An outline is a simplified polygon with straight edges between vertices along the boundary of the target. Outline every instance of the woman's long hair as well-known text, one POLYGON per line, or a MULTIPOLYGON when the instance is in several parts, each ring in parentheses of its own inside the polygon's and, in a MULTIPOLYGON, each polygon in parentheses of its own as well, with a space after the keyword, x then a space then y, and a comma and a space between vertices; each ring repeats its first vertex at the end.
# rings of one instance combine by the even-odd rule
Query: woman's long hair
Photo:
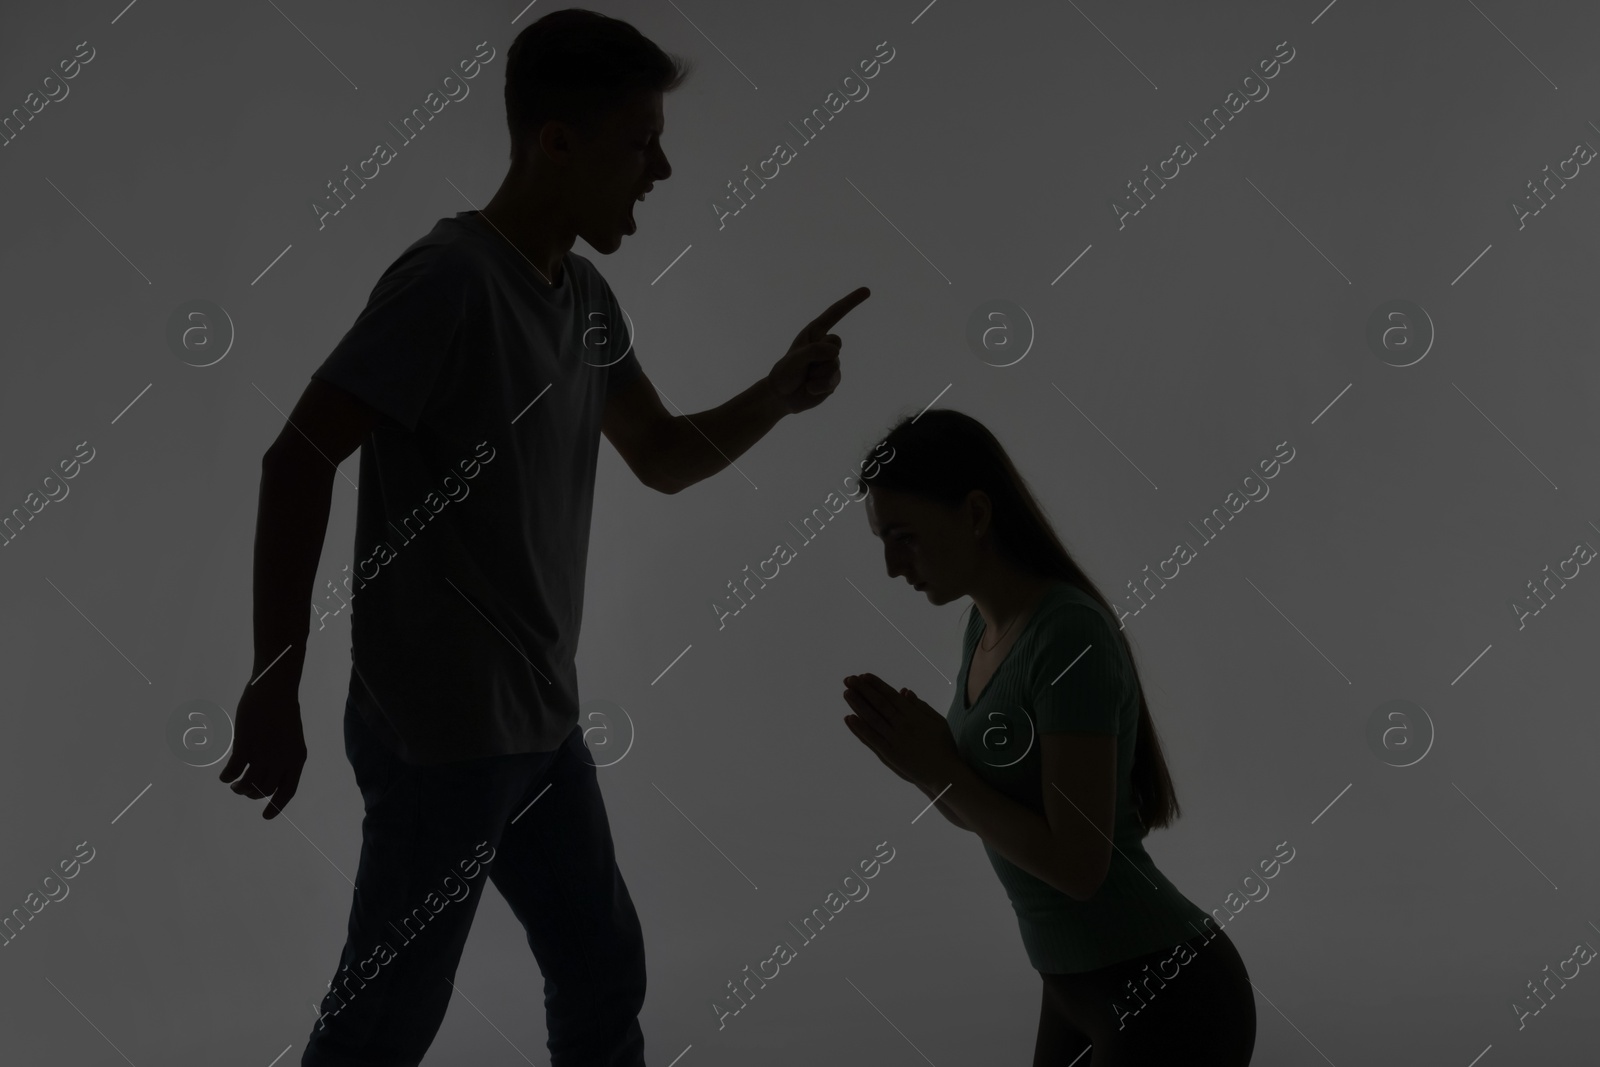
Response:
MULTIPOLYGON (((1003 558, 1023 571, 1069 582, 1093 597, 1112 619, 1118 618, 1114 609, 1065 548, 1021 474, 992 432, 972 416, 952 409, 929 409, 914 417, 903 417, 882 440, 893 448, 890 461, 864 459, 863 468, 878 464, 875 474, 861 478, 869 487, 931 499, 953 509, 973 490, 983 490, 992 502, 994 546, 1003 558)), ((1132 803, 1145 832, 1167 825, 1181 813, 1135 665, 1134 676, 1139 698, 1139 716, 1132 772, 1132 803)), ((1123 630, 1118 630, 1132 663, 1134 652, 1123 630)))

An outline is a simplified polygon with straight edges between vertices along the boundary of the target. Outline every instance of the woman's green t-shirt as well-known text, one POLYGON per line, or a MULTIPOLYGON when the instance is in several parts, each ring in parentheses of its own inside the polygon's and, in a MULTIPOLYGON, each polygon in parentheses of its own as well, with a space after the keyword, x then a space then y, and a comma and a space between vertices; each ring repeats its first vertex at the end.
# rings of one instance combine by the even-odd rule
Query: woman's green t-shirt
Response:
POLYGON ((1031 965, 1041 973, 1074 973, 1096 969, 1166 948, 1203 933, 1208 916, 1160 873, 1142 845, 1144 830, 1131 803, 1131 772, 1139 719, 1139 695, 1131 663, 1117 628, 1104 608, 1083 590, 1063 579, 1048 590, 975 703, 965 708, 969 668, 984 622, 974 609, 967 625, 958 688, 946 717, 962 759, 989 786, 1043 816, 1044 812, 1040 735, 1066 731, 1117 735, 1117 791, 1111 863, 1105 880, 1089 900, 1077 901, 1007 860, 984 841, 985 851, 1012 904, 1031 965))

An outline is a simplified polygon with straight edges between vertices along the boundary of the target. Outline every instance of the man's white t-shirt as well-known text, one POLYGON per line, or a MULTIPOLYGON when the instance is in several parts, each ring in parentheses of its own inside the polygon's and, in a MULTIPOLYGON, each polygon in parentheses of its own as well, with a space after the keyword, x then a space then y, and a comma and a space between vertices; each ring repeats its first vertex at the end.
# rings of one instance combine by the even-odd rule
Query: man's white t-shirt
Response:
POLYGON ((445 217, 387 267, 353 326, 313 375, 353 394, 381 414, 361 449, 352 599, 352 690, 359 710, 407 764, 436 764, 492 755, 556 749, 578 722, 575 656, 580 628, 596 464, 606 399, 642 373, 625 319, 609 286, 589 260, 569 250, 553 287, 477 211, 445 217))

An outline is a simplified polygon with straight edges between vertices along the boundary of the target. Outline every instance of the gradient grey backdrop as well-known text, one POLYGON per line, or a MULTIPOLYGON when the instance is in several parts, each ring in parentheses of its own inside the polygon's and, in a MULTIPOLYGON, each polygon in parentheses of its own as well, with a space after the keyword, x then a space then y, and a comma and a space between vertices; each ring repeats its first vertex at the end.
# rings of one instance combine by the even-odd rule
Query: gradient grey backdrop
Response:
MULTIPOLYGON (((1129 626, 1185 816, 1146 846, 1191 900, 1212 909, 1282 840, 1296 856, 1228 926, 1255 982, 1259 1064, 1591 1063, 1600 984, 1587 970, 1519 1031, 1511 1003, 1583 941, 1600 944, 1592 791, 1598 579, 1587 568, 1520 632, 1510 603, 1584 539, 1597 545, 1595 244, 1600 180, 1587 168, 1520 231, 1507 201, 1599 132, 1592 6, 1488 1, 1193 5, 898 3, 752 4, 601 3, 698 69, 665 106, 672 175, 638 211, 640 233, 598 264, 632 317, 644 368, 676 412, 712 408, 767 373, 801 325, 858 284, 874 294, 842 323, 844 380, 831 400, 780 425, 727 471, 674 497, 650 492, 602 445, 580 666, 584 697, 627 709, 588 737, 601 771, 619 857, 646 930, 651 985, 642 1019, 650 1064, 1026 1064, 1040 1001, 1009 907, 975 837, 955 830, 846 731, 841 677, 870 670, 945 710, 960 661, 959 613, 886 578, 881 547, 854 504, 719 633, 711 604, 835 489, 894 418, 938 400, 994 427, 1078 558, 1112 600, 1186 538, 1200 553, 1129 626), (885 839, 897 857, 720 1033, 711 1004, 885 839), (1420 363, 1391 367, 1364 340, 1369 315, 1396 297, 1424 307, 1437 336, 1420 363), (996 368, 963 340, 973 309, 999 298, 1024 308, 1036 334, 1026 359, 996 368), (1412 767, 1390 767, 1365 741, 1374 708, 1414 700, 1431 719, 1431 749, 1412 767), (1210 546, 1189 530, 1285 439, 1296 457, 1210 546), (1190 130, 1285 39, 1297 55, 1211 145, 1190 130), (1199 156, 1120 232, 1106 203, 1183 138, 1199 156), (790 130, 885 40, 896 56, 812 144, 790 130), (785 139, 799 156, 719 233, 711 203, 785 139)), ((296 1064, 343 938, 363 814, 339 726, 349 668, 349 612, 312 626, 301 699, 310 755, 298 795, 277 821, 168 749, 164 729, 186 700, 232 707, 249 676, 251 564, 260 454, 387 264, 442 216, 484 204, 505 172, 504 53, 518 30, 556 5, 416 4, 113 2, 8 7, 0 26, 0 111, 9 112, 85 39, 97 55, 0 155, 4 203, 0 510, 7 513, 84 439, 96 456, 0 555, 6 733, 0 752, 0 912, 9 913, 82 840, 96 856, 0 955, 0 1059, 13 1064, 296 1064), (319 233, 309 203, 486 39, 497 54, 471 86, 319 233), (223 306, 237 337, 215 366, 187 366, 164 340, 169 316, 191 298, 223 306)), ((514 917, 487 890, 429 1063, 547 1064, 538 971, 514 917)), ((356 456, 338 480, 317 590, 352 560, 356 456)))

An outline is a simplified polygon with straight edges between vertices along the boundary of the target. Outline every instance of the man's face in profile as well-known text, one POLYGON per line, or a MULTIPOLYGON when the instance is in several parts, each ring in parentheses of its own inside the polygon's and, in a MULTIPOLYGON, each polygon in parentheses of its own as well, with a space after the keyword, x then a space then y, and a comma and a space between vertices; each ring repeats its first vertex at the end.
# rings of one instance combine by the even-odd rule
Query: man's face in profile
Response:
POLYGON ((568 152, 562 189, 578 235, 603 255, 620 248, 622 238, 637 231, 634 215, 637 199, 655 183, 669 177, 672 171, 660 142, 664 127, 663 94, 650 90, 630 97, 606 116, 590 138, 574 132, 565 142, 568 152))

